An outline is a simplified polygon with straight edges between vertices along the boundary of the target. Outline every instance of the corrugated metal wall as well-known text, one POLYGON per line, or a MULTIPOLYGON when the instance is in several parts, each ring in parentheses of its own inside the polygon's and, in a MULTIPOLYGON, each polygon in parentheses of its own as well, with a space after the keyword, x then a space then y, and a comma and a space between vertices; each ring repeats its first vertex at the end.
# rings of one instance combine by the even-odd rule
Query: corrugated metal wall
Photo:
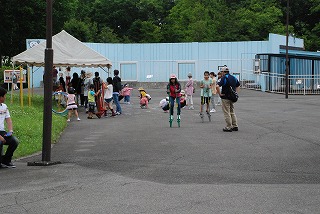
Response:
MULTIPOLYGON (((112 44, 90 43, 84 43, 112 61, 113 65, 110 70, 119 69, 121 78, 125 81, 152 82, 167 82, 171 73, 177 74, 180 80, 185 80, 189 72, 193 73, 194 79, 199 80, 203 78, 203 73, 205 70, 217 72, 219 66, 228 65, 232 72, 238 75, 243 72, 247 71, 252 73, 254 64, 255 55, 261 53, 271 53, 270 50, 276 50, 279 54, 279 45, 285 45, 285 36, 270 34, 269 41, 222 42, 216 42, 200 43, 196 42, 190 43, 163 43, 141 44, 112 44)), ((34 74, 34 83, 35 87, 39 86, 43 75, 43 69, 38 69, 34 74)), ((99 70, 101 78, 106 79, 108 75, 107 68, 104 69, 82 68, 94 72, 99 70)), ((289 42, 289 46, 303 47, 303 40, 296 38, 295 43, 289 42)), ((76 72, 80 73, 80 68, 72 68, 72 72, 76 72)), ((27 41, 27 47, 32 40, 27 41)), ((62 72, 66 68, 61 68, 62 72)))

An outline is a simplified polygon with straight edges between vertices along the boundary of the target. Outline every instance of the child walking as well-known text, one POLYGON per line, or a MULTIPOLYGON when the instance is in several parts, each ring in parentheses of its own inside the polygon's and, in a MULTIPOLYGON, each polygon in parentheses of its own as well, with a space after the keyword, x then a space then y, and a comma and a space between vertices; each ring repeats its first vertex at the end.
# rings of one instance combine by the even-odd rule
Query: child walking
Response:
POLYGON ((192 96, 194 92, 194 88, 193 84, 192 73, 189 73, 188 76, 189 79, 187 83, 186 84, 186 105, 189 106, 189 109, 192 110, 194 109, 193 104, 193 98, 192 96))
POLYGON ((177 106, 177 120, 179 128, 180 126, 180 117, 181 105, 180 101, 181 93, 180 95, 181 90, 181 86, 177 79, 177 78, 173 73, 170 77, 169 84, 168 82, 167 88, 167 92, 169 96, 170 110, 170 116, 169 120, 170 124, 170 128, 172 126, 173 116, 173 111, 175 102, 176 100, 177 106))
POLYGON ((93 119, 93 115, 95 114, 95 103, 96 105, 95 98, 96 94, 94 90, 95 87, 94 84, 92 84, 89 86, 88 97, 88 106, 89 104, 88 117, 86 118, 91 119, 93 119))
POLYGON ((105 101, 107 106, 107 110, 105 111, 105 117, 107 117, 107 111, 109 109, 110 109, 112 113, 112 117, 116 116, 115 112, 114 112, 112 104, 113 96, 113 81, 111 77, 108 77, 106 81, 108 82, 102 84, 105 84, 104 97, 104 101, 105 101))
POLYGON ((217 82, 216 78, 216 74, 214 72, 210 72, 210 77, 212 80, 212 86, 211 91, 212 89, 212 95, 211 99, 212 109, 211 108, 210 113, 214 113, 216 112, 215 105, 215 96, 217 92, 216 87, 216 82, 217 82))
POLYGON ((67 101, 68 117, 67 121, 69 122, 72 114, 73 112, 77 118, 78 121, 80 121, 80 120, 77 109, 78 109, 78 105, 76 103, 75 89, 72 87, 71 86, 68 90, 67 101))
POLYGON ((122 90, 122 93, 121 93, 124 98, 124 103, 130 104, 130 100, 131 90, 133 90, 133 88, 129 88, 129 85, 127 84, 125 84, 122 90))
POLYGON ((201 97, 200 113, 200 117, 201 117, 203 121, 203 107, 206 103, 206 112, 208 116, 208 117, 210 121, 210 116, 211 116, 209 111, 210 111, 209 107, 212 93, 211 89, 212 85, 212 79, 209 78, 209 71, 205 71, 204 74, 204 79, 200 81, 201 95, 200 93, 201 97))

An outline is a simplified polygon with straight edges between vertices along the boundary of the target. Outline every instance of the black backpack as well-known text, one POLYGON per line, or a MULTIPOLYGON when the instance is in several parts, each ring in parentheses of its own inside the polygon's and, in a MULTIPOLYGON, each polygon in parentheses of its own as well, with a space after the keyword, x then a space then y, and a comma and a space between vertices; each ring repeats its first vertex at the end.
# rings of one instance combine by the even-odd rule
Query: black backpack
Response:
POLYGON ((237 101, 239 97, 238 92, 237 94, 236 90, 233 89, 232 86, 231 87, 228 81, 229 75, 228 78, 225 79, 227 80, 229 87, 229 91, 228 89, 229 93, 227 95, 227 99, 231 100, 233 102, 237 102, 237 101))

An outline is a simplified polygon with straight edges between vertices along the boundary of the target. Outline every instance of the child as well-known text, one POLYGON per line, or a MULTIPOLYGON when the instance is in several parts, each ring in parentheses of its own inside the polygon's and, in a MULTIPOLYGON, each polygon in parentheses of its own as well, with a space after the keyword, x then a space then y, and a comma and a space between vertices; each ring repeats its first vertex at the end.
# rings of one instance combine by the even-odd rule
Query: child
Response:
POLYGON ((200 113, 200 117, 203 118, 203 107, 205 103, 206 105, 206 112, 210 117, 209 106, 210 102, 212 93, 211 89, 212 85, 212 79, 209 78, 209 71, 205 71, 204 74, 204 79, 200 81, 201 95, 201 100, 200 113))
POLYGON ((19 143, 18 139, 17 138, 13 136, 13 127, 12 122, 8 108, 6 104, 5 103, 7 91, 4 88, 0 87, 0 110, 1 114, 0 121, 0 168, 13 168, 17 167, 12 163, 12 158, 13 154, 17 148, 19 143), (3 154, 3 145, 7 145, 8 146, 6 151, 4 155, 3 154), (7 128, 8 132, 5 131, 5 127, 8 127, 7 128), (4 123, 6 123, 6 126, 5 125, 4 123))
POLYGON ((138 90, 140 94, 140 107, 143 108, 148 108, 149 99, 148 98, 146 91, 141 87, 139 88, 138 89, 138 90))
POLYGON ((184 90, 181 90, 181 94, 180 101, 181 108, 184 108, 186 105, 186 95, 184 90))
POLYGON ((95 98, 96 94, 94 90, 95 87, 94 84, 92 84, 89 86, 88 97, 88 106, 89 104, 88 117, 86 118, 91 119, 93 119, 93 114, 95 114, 95 98))
POLYGON ((212 89, 212 98, 211 96, 212 110, 211 108, 210 113, 214 113, 216 112, 215 105, 215 96, 217 92, 216 89, 216 74, 214 72, 210 72, 210 77, 212 80, 212 86, 211 91, 212 89))
POLYGON ((73 87, 70 87, 68 90, 67 101, 68 117, 67 121, 68 121, 69 123, 72 112, 74 112, 76 116, 78 121, 80 121, 80 118, 79 118, 77 109, 78 107, 76 103, 75 90, 73 87))
MULTIPOLYGON (((220 72, 219 70, 217 77, 218 76, 217 84, 219 82, 222 76, 221 70, 220 72)), ((219 95, 218 98, 217 105, 221 105, 221 99, 219 95)), ((222 90, 220 86, 220 92, 222 90)))
POLYGON ((173 119, 173 111, 175 100, 177 104, 177 120, 179 124, 180 122, 180 116, 181 106, 180 101, 181 93, 180 95, 181 90, 181 86, 177 79, 177 78, 173 73, 170 77, 169 84, 168 82, 167 88, 167 92, 169 96, 170 110, 170 121, 169 119, 170 124, 172 123, 173 119))
POLYGON ((159 105, 165 113, 168 113, 169 107, 169 97, 165 97, 167 98, 161 100, 159 104, 159 105))
POLYGON ((113 96, 113 87, 112 78, 110 77, 108 77, 106 81, 107 82, 102 84, 105 84, 104 97, 104 101, 105 101, 107 106, 107 110, 105 111, 105 117, 107 117, 107 111, 109 109, 110 109, 112 113, 112 117, 116 116, 115 112, 114 112, 112 104, 113 96))
POLYGON ((124 98, 124 103, 130 104, 130 98, 131 90, 133 90, 133 88, 129 88, 129 85, 127 84, 125 84, 122 90, 121 94, 124 98))
POLYGON ((192 73, 189 73, 188 76, 189 79, 187 83, 186 84, 186 103, 189 107, 190 110, 193 110, 194 109, 193 104, 193 100, 192 96, 194 92, 193 81, 192 77, 192 73))

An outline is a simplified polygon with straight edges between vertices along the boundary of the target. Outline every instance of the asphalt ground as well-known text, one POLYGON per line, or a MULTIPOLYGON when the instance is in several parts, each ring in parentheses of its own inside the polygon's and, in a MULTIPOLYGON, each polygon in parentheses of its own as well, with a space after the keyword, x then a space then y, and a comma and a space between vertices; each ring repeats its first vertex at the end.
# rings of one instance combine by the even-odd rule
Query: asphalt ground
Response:
POLYGON ((245 214, 252 213, 320 213, 320 165, 319 96, 290 96, 287 100, 283 95, 266 93, 250 90, 241 90, 239 100, 235 105, 240 131, 228 133, 221 131, 225 124, 221 108, 217 105, 217 112, 212 115, 212 123, 206 119, 203 124, 198 114, 200 98, 196 93, 194 100, 196 110, 182 110, 180 129, 175 121, 172 128, 169 127, 168 114, 163 112, 158 106, 160 100, 166 96, 164 89, 146 90, 152 97, 149 109, 140 109, 137 96, 139 91, 133 90, 131 105, 122 104, 123 114, 115 118, 87 119, 84 110, 80 109, 80 121, 72 120, 51 152, 52 161, 61 161, 62 164, 47 166, 27 166, 27 162, 41 161, 41 154, 15 161, 17 169, 1 169, 0 202, 0 213, 135 213, 241 213, 245 214))

